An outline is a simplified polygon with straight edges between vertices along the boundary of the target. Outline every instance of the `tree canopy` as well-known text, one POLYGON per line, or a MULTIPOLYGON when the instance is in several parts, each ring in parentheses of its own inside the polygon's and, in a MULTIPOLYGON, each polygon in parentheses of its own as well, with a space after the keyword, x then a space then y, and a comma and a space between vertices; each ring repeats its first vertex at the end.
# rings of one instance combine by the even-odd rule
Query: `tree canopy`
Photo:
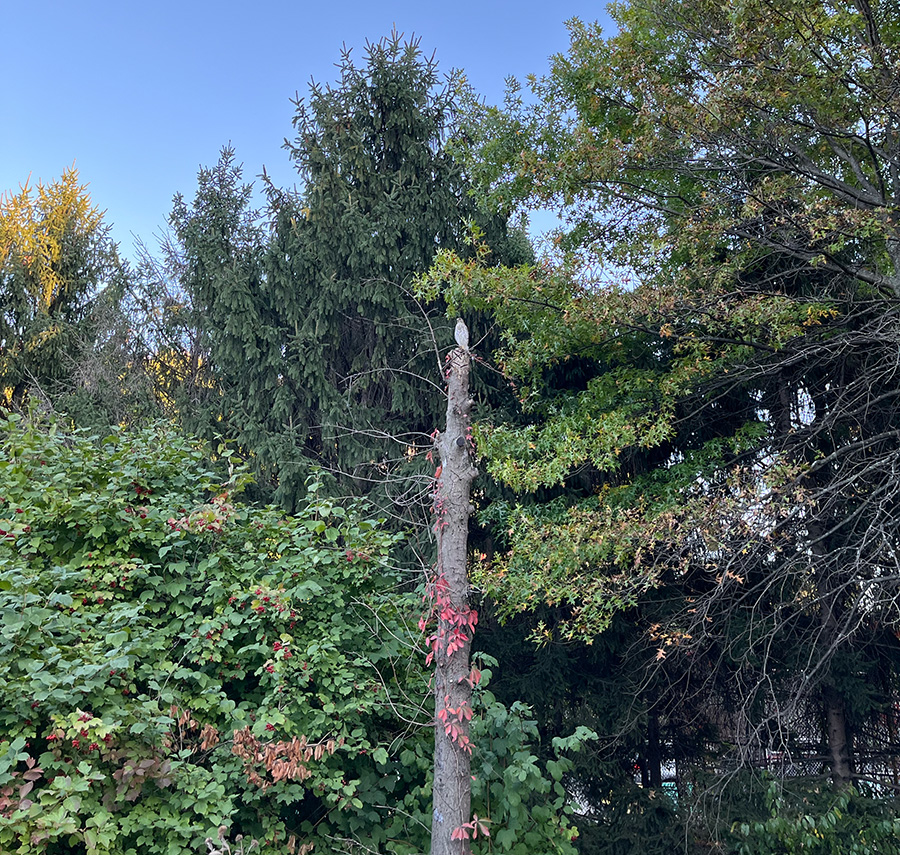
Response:
POLYGON ((518 382, 528 424, 482 424, 478 442, 495 476, 518 491, 540 497, 490 511, 509 550, 483 570, 482 584, 510 611, 544 600, 570 610, 569 632, 590 638, 618 610, 665 596, 676 610, 646 629, 660 668, 687 690, 740 699, 739 714, 725 725, 742 750, 778 744, 804 702, 822 705, 832 776, 845 785, 855 773, 848 755, 851 734, 893 692, 896 613, 898 412, 895 355, 900 327, 896 301, 897 95, 890 73, 899 44, 890 4, 639 2, 616 9, 620 32, 604 39, 598 28, 573 23, 571 49, 535 87, 538 105, 488 113, 472 157, 495 204, 557 202, 570 226, 557 237, 566 258, 537 267, 493 271, 444 253, 429 277, 453 304, 490 310, 507 332, 500 364, 518 382))

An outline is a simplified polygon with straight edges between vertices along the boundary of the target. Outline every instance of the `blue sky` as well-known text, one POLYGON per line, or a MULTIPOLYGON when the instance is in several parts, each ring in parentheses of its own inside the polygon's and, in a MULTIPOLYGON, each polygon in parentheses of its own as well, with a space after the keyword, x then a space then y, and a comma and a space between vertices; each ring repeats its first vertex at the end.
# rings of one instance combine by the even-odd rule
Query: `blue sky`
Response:
POLYGON ((310 79, 334 81, 342 43, 361 61, 366 40, 377 41, 393 29, 420 38, 423 51, 436 53, 441 69, 463 68, 475 89, 493 103, 502 100, 505 77, 545 72, 551 54, 567 49, 566 19, 606 19, 604 5, 580 0, 505 2, 458 0, 454 2, 363 2, 347 0, 293 3, 263 0, 253 3, 199 0, 133 2, 5 0, 0 45, 0 191, 15 190, 28 178, 51 180, 74 162, 95 203, 103 209, 125 256, 133 256, 134 234, 154 246, 154 236, 164 225, 175 191, 192 198, 198 166, 214 164, 222 145, 231 142, 250 179, 264 167, 280 186, 293 186, 296 177, 281 144, 291 134, 292 96, 306 93, 310 79))

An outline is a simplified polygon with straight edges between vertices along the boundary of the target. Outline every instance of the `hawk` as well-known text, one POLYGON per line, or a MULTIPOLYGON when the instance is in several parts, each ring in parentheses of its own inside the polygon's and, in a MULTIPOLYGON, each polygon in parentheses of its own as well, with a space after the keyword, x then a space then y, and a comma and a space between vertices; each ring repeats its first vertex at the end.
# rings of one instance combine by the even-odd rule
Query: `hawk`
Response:
POLYGON ((467 352, 469 351, 469 332, 465 323, 461 318, 457 318, 454 335, 457 345, 463 350, 467 352))

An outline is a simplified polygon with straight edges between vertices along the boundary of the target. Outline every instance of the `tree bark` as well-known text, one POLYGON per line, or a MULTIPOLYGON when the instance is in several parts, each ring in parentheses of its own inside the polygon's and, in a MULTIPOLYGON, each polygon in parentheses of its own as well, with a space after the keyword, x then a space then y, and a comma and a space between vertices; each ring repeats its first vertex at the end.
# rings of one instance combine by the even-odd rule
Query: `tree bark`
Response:
MULTIPOLYGON (((808 528, 812 541, 811 551, 817 563, 816 584, 819 601, 821 634, 819 644, 825 656, 833 648, 844 642, 838 622, 838 614, 841 609, 842 601, 836 582, 830 575, 825 547, 823 542, 822 525, 816 521, 810 521, 808 528)), ((822 699, 825 716, 825 734, 830 762, 832 783, 836 789, 844 789, 851 783, 852 771, 852 760, 848 735, 846 710, 843 697, 832 684, 830 675, 823 686, 822 699)), ((832 670, 834 666, 830 661, 828 671, 832 670)))
MULTIPOLYGON (((825 715, 826 737, 830 759, 832 783, 836 789, 844 789, 851 783, 852 771, 852 761, 848 734, 846 710, 844 700, 834 686, 825 684, 823 694, 823 699, 825 715)), ((826 582, 822 587, 821 619, 824 645, 826 649, 836 643, 839 631, 835 610, 839 607, 836 595, 826 582)))
POLYGON ((651 711, 648 716, 647 735, 647 750, 646 759, 648 770, 648 783, 651 788, 660 789, 662 785, 661 752, 659 725, 659 716, 657 712, 651 711))
POLYGON ((434 584, 434 611, 437 617, 437 628, 431 642, 434 658, 435 742, 431 855, 469 855, 472 829, 465 826, 471 821, 471 745, 469 741, 469 725, 474 672, 470 670, 469 657, 476 616, 469 606, 466 561, 471 484, 478 473, 471 460, 472 445, 469 418, 472 402, 469 396, 470 352, 458 347, 449 356, 447 373, 448 395, 446 426, 436 442, 441 464, 435 490, 435 525, 439 549, 434 584))
POLYGON ((838 692, 831 687, 826 687, 824 695, 828 749, 830 757, 832 781, 836 789, 845 789, 851 782, 852 770, 847 730, 846 713, 843 701, 838 692))

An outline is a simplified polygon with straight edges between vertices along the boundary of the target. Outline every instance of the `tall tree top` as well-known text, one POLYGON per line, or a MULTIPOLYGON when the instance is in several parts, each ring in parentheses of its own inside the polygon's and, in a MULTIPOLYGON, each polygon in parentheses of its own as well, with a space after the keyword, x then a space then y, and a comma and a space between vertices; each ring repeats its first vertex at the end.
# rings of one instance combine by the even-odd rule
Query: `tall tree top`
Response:
POLYGON ((485 131, 489 151, 503 150, 480 170, 501 197, 529 195, 562 204, 573 228, 569 247, 591 242, 609 260, 628 263, 645 274, 660 269, 673 248, 708 262, 704 275, 710 283, 726 281, 749 260, 777 256, 858 279, 893 297, 900 293, 900 235, 894 212, 900 200, 900 95, 895 84, 900 38, 896 4, 879 0, 756 0, 725 4, 701 0, 650 0, 614 7, 620 31, 607 39, 597 26, 573 22, 570 52, 554 58, 551 74, 536 83, 540 105, 497 120, 485 131))
POLYGON ((458 128, 463 78, 454 72, 442 78, 433 57, 424 56, 416 40, 404 42, 397 33, 368 47, 359 66, 345 49, 336 84, 312 84, 308 99, 296 99, 295 138, 286 145, 304 183, 297 192, 278 189, 265 179, 270 208, 269 231, 259 228, 238 168, 227 150, 216 169, 201 171, 198 195, 192 208, 179 201, 173 216, 183 286, 195 303, 212 383, 201 396, 217 411, 205 422, 217 431, 227 422, 288 506, 313 463, 333 469, 357 490, 368 490, 396 465, 406 466, 416 445, 426 445, 439 416, 429 388, 438 366, 436 335, 411 293, 414 276, 426 271, 439 248, 451 248, 466 254, 470 223, 477 222, 501 258, 509 245, 505 219, 481 215, 462 166, 446 148, 458 128))
POLYGON ((81 343, 92 340, 95 333, 88 329, 90 310, 105 287, 125 272, 100 210, 91 202, 86 185, 80 184, 77 171, 71 167, 56 181, 23 186, 18 194, 9 192, 0 197, 0 391, 0 406, 22 407, 29 388, 40 388, 46 403, 64 387, 70 386, 81 343))

